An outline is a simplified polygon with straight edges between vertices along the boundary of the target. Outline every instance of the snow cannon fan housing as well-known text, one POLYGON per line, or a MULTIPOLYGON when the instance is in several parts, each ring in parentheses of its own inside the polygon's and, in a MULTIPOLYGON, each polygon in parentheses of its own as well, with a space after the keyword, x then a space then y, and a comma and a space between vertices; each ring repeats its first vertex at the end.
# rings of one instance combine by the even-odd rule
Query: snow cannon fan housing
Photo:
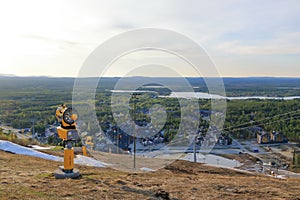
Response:
POLYGON ((58 134, 61 139, 67 141, 79 141, 80 139, 76 126, 76 123, 78 119, 78 113, 75 109, 71 108, 68 108, 63 111, 63 113, 61 122, 61 126, 59 127, 58 128, 58 134))

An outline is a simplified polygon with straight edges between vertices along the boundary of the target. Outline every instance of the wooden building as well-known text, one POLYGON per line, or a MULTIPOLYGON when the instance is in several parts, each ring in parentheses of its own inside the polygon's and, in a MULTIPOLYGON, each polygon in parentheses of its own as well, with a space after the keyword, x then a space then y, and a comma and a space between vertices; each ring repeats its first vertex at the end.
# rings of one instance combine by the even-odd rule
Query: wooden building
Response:
POLYGON ((266 132, 259 132, 261 133, 257 133, 257 143, 260 144, 269 144, 271 140, 270 139, 270 134, 266 132))
POLYGON ((263 144, 280 143, 287 143, 288 141, 287 139, 282 132, 272 131, 274 132, 268 133, 264 131, 261 132, 257 133, 257 143, 259 144, 263 144))
POLYGON ((273 131, 271 134, 271 141, 274 143, 283 143, 287 142, 287 140, 282 132, 273 131))

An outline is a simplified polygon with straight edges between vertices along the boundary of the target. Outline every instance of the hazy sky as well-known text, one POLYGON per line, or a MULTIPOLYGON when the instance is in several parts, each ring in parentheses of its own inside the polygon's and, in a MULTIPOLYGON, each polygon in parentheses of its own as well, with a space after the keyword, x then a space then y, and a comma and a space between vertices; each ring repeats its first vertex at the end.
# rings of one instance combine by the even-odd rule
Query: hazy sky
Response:
MULTIPOLYGON (((82 64, 89 54, 100 44, 116 34, 135 29, 148 27, 168 29, 184 34, 199 43, 207 52, 216 65, 222 76, 282 76, 300 77, 300 1, 284 0, 228 0, 224 1, 174 0, 151 0, 88 1, 84 0, 56 1, 10 0, 0 2, 0 74, 12 74, 24 76, 36 75, 57 76, 76 76, 82 64)), ((188 71, 186 75, 193 76, 188 71)))

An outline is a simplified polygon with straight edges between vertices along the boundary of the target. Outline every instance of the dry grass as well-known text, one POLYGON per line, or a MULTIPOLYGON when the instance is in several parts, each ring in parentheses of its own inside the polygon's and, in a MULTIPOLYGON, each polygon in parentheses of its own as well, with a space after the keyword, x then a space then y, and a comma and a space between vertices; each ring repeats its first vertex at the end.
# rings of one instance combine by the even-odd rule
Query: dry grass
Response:
POLYGON ((75 180, 56 180, 52 173, 61 163, 25 156, 12 154, 0 151, 0 199, 295 199, 299 199, 300 195, 300 180, 295 179, 281 180, 268 177, 249 175, 226 169, 222 169, 204 166, 200 164, 183 161, 177 161, 167 167, 156 172, 138 174, 122 172, 107 168, 98 168, 78 166, 82 174, 82 178, 75 180))

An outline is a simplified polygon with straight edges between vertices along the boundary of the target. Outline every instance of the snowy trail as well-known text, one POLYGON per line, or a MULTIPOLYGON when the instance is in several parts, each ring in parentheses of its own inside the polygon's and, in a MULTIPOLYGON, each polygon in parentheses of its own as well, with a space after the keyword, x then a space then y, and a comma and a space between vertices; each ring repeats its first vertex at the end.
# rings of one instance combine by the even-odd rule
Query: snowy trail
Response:
MULTIPOLYGON (((13 143, 8 141, 0 140, 0 150, 1 150, 17 154, 25 155, 30 156, 37 157, 49 160, 63 162, 63 158, 61 157, 55 156, 40 152, 36 150, 13 143)), ((79 155, 77 155, 74 161, 76 165, 77 164, 87 166, 101 167, 105 167, 111 165, 94 159, 92 158, 79 155)))

